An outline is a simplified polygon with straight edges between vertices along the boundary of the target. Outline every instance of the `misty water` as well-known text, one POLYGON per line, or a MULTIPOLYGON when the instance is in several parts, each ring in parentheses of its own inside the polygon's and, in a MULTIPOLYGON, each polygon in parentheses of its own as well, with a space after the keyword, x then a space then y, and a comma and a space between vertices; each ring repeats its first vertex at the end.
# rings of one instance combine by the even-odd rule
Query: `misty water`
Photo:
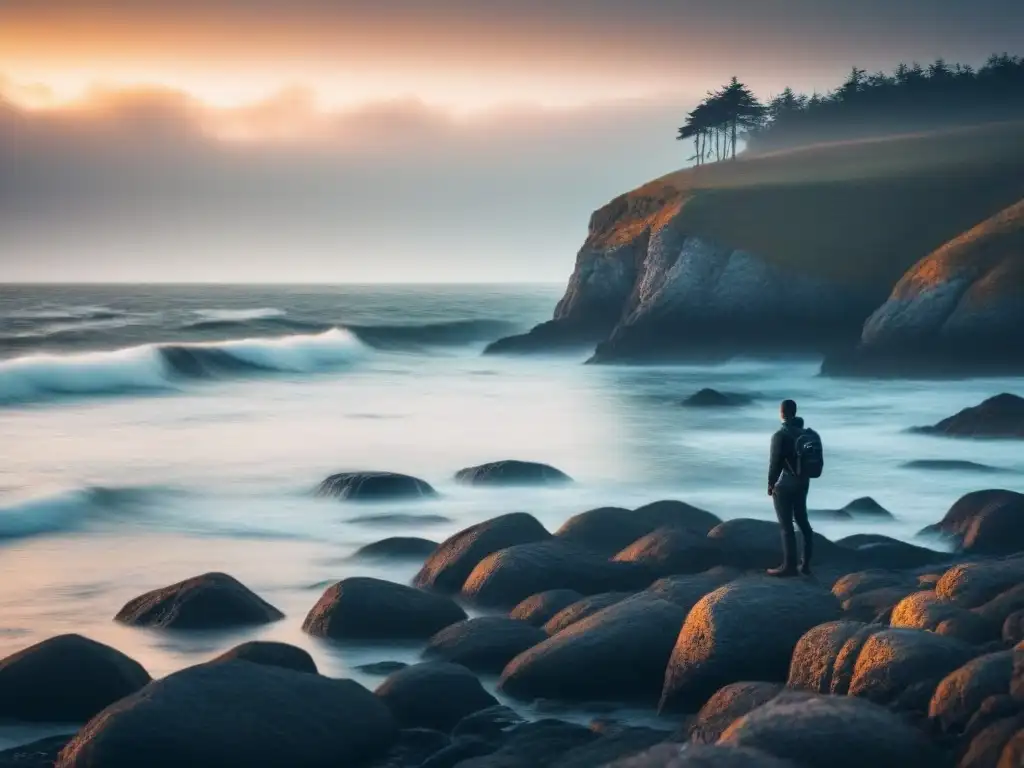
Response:
MULTIPOLYGON (((75 631, 117 647, 158 676, 206 659, 246 639, 278 639, 307 648, 325 674, 378 682, 352 668, 371 661, 416 659, 416 648, 338 647, 303 636, 301 622, 327 585, 354 573, 407 582, 417 566, 356 563, 347 559, 358 546, 398 533, 439 540, 475 522, 509 511, 529 511, 554 531, 568 516, 598 506, 634 507, 662 498, 679 498, 725 517, 774 518, 765 490, 768 440, 778 421, 777 402, 791 396, 825 441, 826 473, 812 488, 811 508, 834 509, 867 494, 895 514, 895 522, 816 521, 817 530, 832 538, 870 530, 909 540, 967 491, 994 486, 1024 490, 1024 454, 1005 442, 958 441, 907 433, 908 426, 929 424, 1001 391, 1024 392, 1021 379, 940 382, 845 381, 820 378, 816 361, 737 361, 715 366, 583 366, 584 355, 509 358, 481 356, 486 342, 549 317, 561 287, 528 287, 8 287, 0 288, 0 652, 4 655, 55 634, 75 631), (286 620, 263 628, 231 633, 174 633, 126 628, 111 621, 120 606, 139 593, 208 571, 229 572, 287 614, 286 620), (310 491, 333 471, 394 470, 422 477, 439 489, 439 500, 362 506, 314 497, 310 491), (547 462, 575 477, 574 486, 545 490, 478 490, 454 485, 452 473, 465 466, 506 457, 547 462), (680 407, 681 399, 703 387, 753 394, 754 405, 704 411, 680 407), (983 465, 975 470, 924 470, 903 466, 921 459, 961 460, 983 465)), ((28 738, 24 728, 0 728, 0 745, 28 738)))

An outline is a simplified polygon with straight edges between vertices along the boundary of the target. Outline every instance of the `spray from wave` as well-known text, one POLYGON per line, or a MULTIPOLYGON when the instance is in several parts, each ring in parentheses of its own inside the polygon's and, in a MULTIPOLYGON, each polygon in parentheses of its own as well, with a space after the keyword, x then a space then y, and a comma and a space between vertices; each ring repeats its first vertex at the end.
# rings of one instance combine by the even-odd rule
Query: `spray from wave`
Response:
POLYGON ((84 487, 52 494, 6 501, 0 504, 0 541, 77 530, 105 521, 114 522, 140 519, 152 500, 163 491, 153 488, 128 488, 84 487))
POLYGON ((197 343, 144 345, 116 350, 62 355, 38 354, 14 358, 0 362, 0 403, 11 404, 39 402, 68 396, 129 394, 135 392, 173 390, 189 380, 227 378, 274 373, 311 373, 338 368, 360 356, 365 347, 349 332, 342 329, 332 329, 319 334, 197 343))

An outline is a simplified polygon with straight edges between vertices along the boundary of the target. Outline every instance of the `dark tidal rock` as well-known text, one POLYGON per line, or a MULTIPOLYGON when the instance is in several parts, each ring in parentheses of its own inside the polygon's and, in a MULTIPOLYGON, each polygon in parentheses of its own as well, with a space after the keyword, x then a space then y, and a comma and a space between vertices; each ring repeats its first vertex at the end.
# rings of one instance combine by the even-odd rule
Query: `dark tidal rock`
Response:
POLYGON ((938 723, 945 731, 962 732, 987 699, 993 696, 1008 696, 1013 665, 1013 651, 1003 651, 979 657, 968 662, 945 677, 936 688, 929 705, 929 718, 938 723))
POLYGON ((1024 556, 1003 559, 983 560, 955 565, 941 576, 935 587, 936 597, 965 609, 979 607, 983 605, 1024 581, 1024 556))
POLYGON ((115 620, 133 626, 146 626, 182 630, 197 630, 222 629, 270 623, 285 618, 283 613, 265 601, 232 577, 222 573, 207 573, 142 595, 128 602, 115 616, 115 620))
POLYGON ((407 663, 398 661, 381 661, 357 666, 355 669, 366 674, 375 675, 386 676, 410 666, 407 663))
POLYGON ((518 619, 538 627, 542 627, 562 610, 583 599, 583 595, 573 590, 557 589, 539 593, 526 598, 511 610, 509 614, 510 618, 518 619))
POLYGON ((612 558, 618 562, 628 562, 646 565, 656 577, 663 577, 682 574, 694 574, 703 572, 719 564, 721 557, 720 549, 715 540, 708 537, 705 532, 681 528, 666 527, 658 529, 635 541, 612 558))
POLYGON ((755 398, 748 394, 732 392, 722 392, 709 388, 704 388, 683 400, 682 405, 689 407, 737 407, 747 405, 753 402, 755 398))
POLYGON ((445 628, 430 639, 423 653, 424 658, 453 662, 479 673, 500 673, 513 658, 547 639, 548 635, 544 631, 525 622, 501 616, 485 616, 462 621, 445 628))
POLYGON ((314 636, 338 640, 405 640, 429 638, 447 626, 466 619, 465 611, 449 598, 391 582, 365 577, 352 577, 329 587, 307 616, 303 624, 303 630, 314 636))
POLYGON ((637 540, 659 529, 668 527, 688 529, 705 534, 721 522, 717 517, 706 511, 678 501, 659 501, 631 511, 622 508, 608 507, 588 511, 574 516, 567 520, 555 534, 563 541, 588 547, 609 556, 616 554, 637 540))
POLYGON ((1024 398, 1008 393, 1002 393, 986 400, 977 406, 967 408, 952 416, 943 420, 932 426, 914 428, 918 432, 952 437, 973 438, 1011 438, 1024 439, 1024 398))
POLYGON ((504 670, 498 688, 512 696, 523 699, 547 698, 578 701, 643 701, 652 703, 658 699, 666 665, 686 615, 681 607, 647 592, 624 600, 572 625, 513 659, 504 670))
POLYGON ((37 722, 84 722, 112 703, 141 689, 150 682, 150 676, 141 665, 115 649, 76 634, 54 636, 0 660, 0 717, 37 722))
POLYGON ((604 768, 803 768, 801 764, 777 758, 762 751, 728 745, 709 745, 665 743, 637 755, 621 759, 610 764, 604 768))
POLYGON ((378 526, 393 526, 397 527, 440 524, 451 522, 450 518, 441 515, 431 514, 385 513, 379 514, 360 515, 349 519, 345 522, 354 524, 378 526))
POLYGON ((398 737, 392 714, 378 698, 354 682, 239 661, 191 667, 151 683, 142 690, 113 704, 88 723, 65 748, 56 764, 57 768, 182 768, 222 768, 229 765, 289 768, 300 766, 362 765, 386 753, 398 737))
POLYGON ((868 765, 878 768, 905 768, 918 765, 944 766, 943 756, 922 733, 886 709, 866 701, 842 697, 822 696, 794 699, 780 697, 758 708, 732 724, 723 735, 720 744, 753 748, 809 768, 861 768, 868 765))
POLYGON ((1010 490, 993 489, 969 493, 956 501, 940 522, 923 530, 923 534, 939 534, 950 538, 957 543, 961 552, 974 555, 1008 555, 1024 551, 1024 527, 1021 523, 1024 518, 1024 495, 1010 490))
POLYGON ((932 471, 972 472, 976 473, 995 474, 1006 472, 1007 470, 971 461, 963 460, 923 459, 903 463, 901 467, 908 469, 914 469, 932 471))
POLYGON ((697 574, 680 575, 663 578, 653 583, 647 590, 684 608, 687 612, 706 595, 724 585, 738 578, 741 574, 739 570, 723 566, 719 566, 697 574))
POLYGON ((546 623, 543 628, 547 635, 555 635, 567 627, 593 615, 632 596, 632 592, 607 592, 585 597, 559 612, 546 623))
POLYGON ((765 577, 756 576, 738 579, 721 587, 702 598, 689 613, 676 641, 665 675, 661 704, 663 710, 697 711, 717 690, 730 683, 744 681, 784 682, 787 677, 794 648, 805 632, 815 626, 839 618, 840 608, 835 596, 826 590, 798 580, 775 580, 765 577))
POLYGON ((236 646, 217 657, 208 663, 217 663, 238 660, 290 669, 294 671, 314 674, 318 673, 316 665, 310 654, 305 650, 289 644, 270 641, 250 641, 236 646))
POLYGON ((333 475, 324 480, 319 486, 316 493, 320 496, 356 501, 385 501, 436 497, 437 493, 427 482, 411 476, 388 472, 346 472, 333 475))
POLYGON ((449 593, 456 593, 461 590, 466 580, 480 562, 493 553, 510 547, 549 539, 552 535, 532 516, 525 513, 511 513, 487 520, 458 532, 440 544, 415 577, 413 583, 419 587, 449 593))
POLYGON ((463 666, 445 662, 426 662, 410 666, 389 676, 375 691, 377 697, 387 705, 402 728, 428 728, 450 733, 465 716, 495 706, 498 702, 481 685, 475 675, 463 666))
POLYGON ((353 555, 353 559, 370 560, 422 560, 430 556, 437 549, 438 543, 426 539, 415 537, 390 537, 366 545, 358 549, 353 555))
POLYGON ((460 483, 478 486, 514 486, 561 485, 573 482, 572 478, 552 466, 540 463, 511 460, 503 460, 463 469, 456 473, 455 480, 460 483))
POLYGON ((458 763, 458 768, 557 768, 564 756, 572 750, 590 744, 599 738, 597 734, 584 726, 553 719, 544 719, 525 723, 512 729, 499 749, 487 756, 475 758, 458 763))
POLYGON ((715 744, 730 725, 738 719, 778 696, 785 689, 781 683, 765 682, 740 682, 727 685, 720 689, 704 704, 690 728, 689 737, 694 744, 715 744))

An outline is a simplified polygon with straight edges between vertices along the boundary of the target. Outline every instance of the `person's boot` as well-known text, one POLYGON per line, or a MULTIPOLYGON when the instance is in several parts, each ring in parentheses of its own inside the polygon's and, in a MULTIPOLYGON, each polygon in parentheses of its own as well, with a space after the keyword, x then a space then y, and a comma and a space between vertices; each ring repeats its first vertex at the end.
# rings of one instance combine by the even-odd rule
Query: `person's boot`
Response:
POLYGON ((774 577, 786 578, 797 576, 798 570, 791 564, 785 563, 777 568, 771 568, 766 571, 767 575, 774 577))
POLYGON ((803 576, 811 576, 811 571, 809 563, 806 561, 801 561, 799 568, 799 573, 803 576))
POLYGON ((813 542, 813 533, 812 536, 801 535, 803 546, 803 555, 799 567, 799 573, 804 576, 810 576, 811 572, 810 563, 812 554, 813 542))
POLYGON ((767 569, 767 575, 775 577, 791 577, 797 575, 797 570, 795 564, 795 558, 796 544, 795 533, 791 528, 787 529, 783 526, 782 533, 783 564, 776 568, 767 569))

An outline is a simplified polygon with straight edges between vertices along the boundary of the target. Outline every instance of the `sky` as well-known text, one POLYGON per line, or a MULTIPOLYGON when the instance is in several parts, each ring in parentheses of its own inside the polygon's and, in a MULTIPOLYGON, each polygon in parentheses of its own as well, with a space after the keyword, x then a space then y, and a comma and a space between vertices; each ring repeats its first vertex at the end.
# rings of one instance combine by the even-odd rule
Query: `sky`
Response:
POLYGON ((563 281, 570 271, 591 211, 622 192, 685 164, 689 149, 674 140, 676 128, 701 95, 736 74, 766 98, 788 85, 807 92, 835 86, 854 63, 873 71, 902 61, 944 59, 978 64, 994 51, 1024 52, 1024 3, 1020 0, 519 0, 42 0, 6 0, 0 9, 0 281, 416 282, 563 281))

